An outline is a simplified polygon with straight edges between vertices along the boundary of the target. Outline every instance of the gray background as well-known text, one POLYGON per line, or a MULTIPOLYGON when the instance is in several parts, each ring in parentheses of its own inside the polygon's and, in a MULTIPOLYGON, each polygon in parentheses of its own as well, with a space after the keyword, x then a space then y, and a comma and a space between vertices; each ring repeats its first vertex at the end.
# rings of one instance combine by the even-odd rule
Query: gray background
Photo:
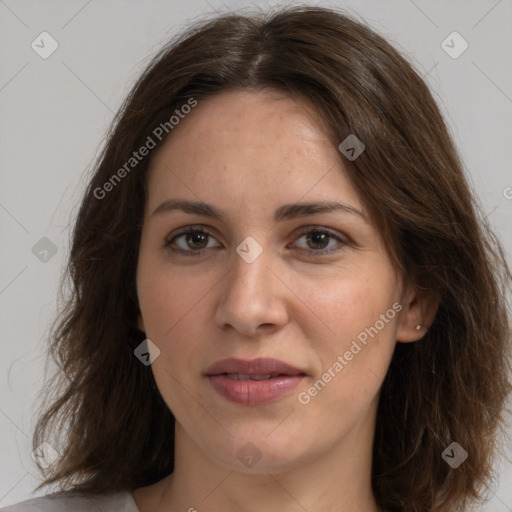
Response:
MULTIPOLYGON (((149 59, 171 35, 192 20, 221 11, 250 9, 252 2, 204 0, 176 1, 70 1, 0 0, 0 223, 3 243, 0 255, 0 319, 2 330, 0 417, 0 507, 29 498, 38 481, 36 468, 30 456, 35 407, 39 404, 45 361, 43 341, 56 311, 58 283, 68 251, 69 229, 93 161, 103 142, 103 136, 118 106, 149 59), (42 31, 48 31, 60 46, 49 58, 43 60, 30 46, 42 31), (58 252, 45 254, 32 248, 45 236, 54 244, 58 252)), ((308 2, 310 4, 344 7, 385 36, 412 61, 433 91, 447 121, 484 210, 502 241, 511 262, 512 177, 511 168, 512 98, 512 0, 444 0, 348 1, 308 2), (467 50, 454 60, 442 49, 441 42, 455 30, 470 44, 467 50)), ((503 459, 496 465, 500 475, 485 511, 512 512, 512 465, 503 459)), ((259 3, 262 8, 284 2, 259 3)))

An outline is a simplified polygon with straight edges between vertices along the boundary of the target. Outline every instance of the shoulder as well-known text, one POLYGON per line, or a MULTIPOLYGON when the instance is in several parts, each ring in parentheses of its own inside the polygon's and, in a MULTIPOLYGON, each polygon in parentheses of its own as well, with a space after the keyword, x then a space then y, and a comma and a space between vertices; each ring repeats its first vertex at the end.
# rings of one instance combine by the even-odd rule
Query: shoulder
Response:
POLYGON ((139 512, 137 509, 129 491, 119 491, 121 492, 112 493, 99 496, 89 496, 77 493, 51 494, 41 497, 34 498, 12 505, 6 507, 0 508, 0 512, 97 512, 100 510, 107 512, 139 512))

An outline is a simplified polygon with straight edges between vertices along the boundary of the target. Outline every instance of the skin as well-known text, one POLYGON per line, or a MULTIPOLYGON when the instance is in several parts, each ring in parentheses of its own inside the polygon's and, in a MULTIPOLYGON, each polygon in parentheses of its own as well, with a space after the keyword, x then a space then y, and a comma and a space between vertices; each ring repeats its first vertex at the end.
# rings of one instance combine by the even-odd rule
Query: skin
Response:
POLYGON ((414 289, 403 285, 392 266, 383 241, 365 212, 361 198, 349 181, 343 167, 343 156, 328 138, 312 106, 274 91, 260 92, 227 92, 200 102, 153 155, 148 176, 148 194, 137 269, 137 287, 140 309, 139 327, 161 352, 151 365, 159 391, 176 418, 175 472, 154 485, 134 490, 133 497, 141 512, 166 512, 194 509, 212 512, 229 510, 260 511, 263 502, 267 511, 378 511, 370 486, 372 445, 380 390, 396 343, 420 340, 434 316, 436 307, 417 295, 414 289), (204 372, 215 361, 230 357, 244 358, 274 357, 300 368, 308 375, 296 390, 270 404, 251 406, 232 403, 215 392, 204 372), (298 393, 307 391, 348 348, 359 333, 371 326, 397 302, 403 307, 306 406, 298 401, 298 393), (285 203, 336 200, 363 212, 363 217, 338 210, 275 222, 274 211, 285 203), (163 201, 179 198, 209 203, 224 211, 224 221, 176 210, 151 215, 163 201), (186 254, 173 253, 165 244, 179 228, 195 225, 211 234, 203 239, 176 238, 171 247, 190 251, 186 254), (235 250, 248 235, 254 238, 264 251, 249 264, 235 250), (236 454, 248 441, 256 446, 262 458, 252 467, 245 466, 236 454), (310 240, 300 229, 327 228, 334 236, 310 240), (331 255, 314 256, 323 249, 335 250, 331 255), (201 256, 186 256, 204 247, 201 256))

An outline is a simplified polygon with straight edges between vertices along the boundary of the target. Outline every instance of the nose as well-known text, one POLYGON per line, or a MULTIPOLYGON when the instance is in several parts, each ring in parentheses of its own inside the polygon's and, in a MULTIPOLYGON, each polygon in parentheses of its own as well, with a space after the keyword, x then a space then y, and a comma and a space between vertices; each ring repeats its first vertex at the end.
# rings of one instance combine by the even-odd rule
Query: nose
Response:
POLYGON ((270 333, 278 330, 288 322, 285 293, 290 291, 272 268, 277 266, 273 264, 270 253, 264 250, 257 259, 250 263, 234 251, 233 258, 233 266, 219 285, 222 286, 220 299, 216 309, 215 318, 216 324, 224 330, 233 329, 239 333, 249 337, 255 336, 259 333, 270 333))

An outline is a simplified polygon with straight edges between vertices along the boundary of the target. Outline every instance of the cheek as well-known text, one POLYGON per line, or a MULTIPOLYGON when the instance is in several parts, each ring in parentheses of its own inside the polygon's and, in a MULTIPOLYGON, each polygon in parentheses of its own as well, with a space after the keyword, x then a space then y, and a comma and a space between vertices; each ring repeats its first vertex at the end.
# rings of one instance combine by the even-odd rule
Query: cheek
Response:
MULTIPOLYGON (((396 342, 397 316, 397 299, 396 288, 392 275, 388 269, 383 266, 372 265, 365 269, 360 265, 356 271, 348 271, 337 281, 324 282, 322 289, 315 287, 308 296, 310 308, 309 319, 314 311, 327 328, 308 334, 312 347, 318 358, 318 370, 329 384, 327 393, 322 392, 324 400, 338 410, 340 403, 356 407, 352 402, 354 396, 358 396, 365 402, 374 396, 385 376, 396 342)), ((303 324, 304 331, 307 326, 303 324)))
POLYGON ((204 339, 209 327, 208 322, 212 320, 211 304, 208 299, 208 294, 215 285, 216 279, 209 280, 205 277, 196 280, 183 277, 167 263, 159 263, 153 260, 152 264, 141 265, 138 277, 138 297, 146 334, 149 339, 160 348, 160 357, 153 363, 153 371, 160 374, 164 368, 178 375, 183 375, 191 370, 191 366, 197 361, 196 355, 199 340, 204 339))
POLYGON ((175 335, 183 325, 181 321, 192 309, 197 301, 197 293, 192 283, 185 282, 176 270, 165 257, 158 253, 145 249, 143 245, 139 257, 137 272, 137 294, 146 333, 149 339, 154 338, 155 342, 163 343, 171 334, 175 335))
POLYGON ((310 287, 306 286, 302 288, 310 291, 305 296, 304 303, 310 307, 310 315, 315 314, 328 329, 322 329, 326 334, 340 340, 345 340, 355 337, 358 333, 371 326, 390 308, 397 297, 395 287, 390 274, 385 270, 378 272, 377 267, 364 268, 359 266, 353 270, 347 270, 339 279, 320 282, 312 282, 310 287))
POLYGON ((172 272, 162 272, 153 265, 149 267, 147 274, 142 267, 138 283, 139 302, 147 338, 157 345, 160 351, 159 357, 152 363, 151 367, 159 392, 171 410, 180 410, 184 405, 192 410, 195 406, 188 394, 183 392, 183 386, 191 390, 190 377, 198 370, 193 367, 197 348, 195 341, 199 339, 205 328, 203 318, 205 305, 200 300, 206 289, 197 290, 193 283, 185 282, 172 272))

